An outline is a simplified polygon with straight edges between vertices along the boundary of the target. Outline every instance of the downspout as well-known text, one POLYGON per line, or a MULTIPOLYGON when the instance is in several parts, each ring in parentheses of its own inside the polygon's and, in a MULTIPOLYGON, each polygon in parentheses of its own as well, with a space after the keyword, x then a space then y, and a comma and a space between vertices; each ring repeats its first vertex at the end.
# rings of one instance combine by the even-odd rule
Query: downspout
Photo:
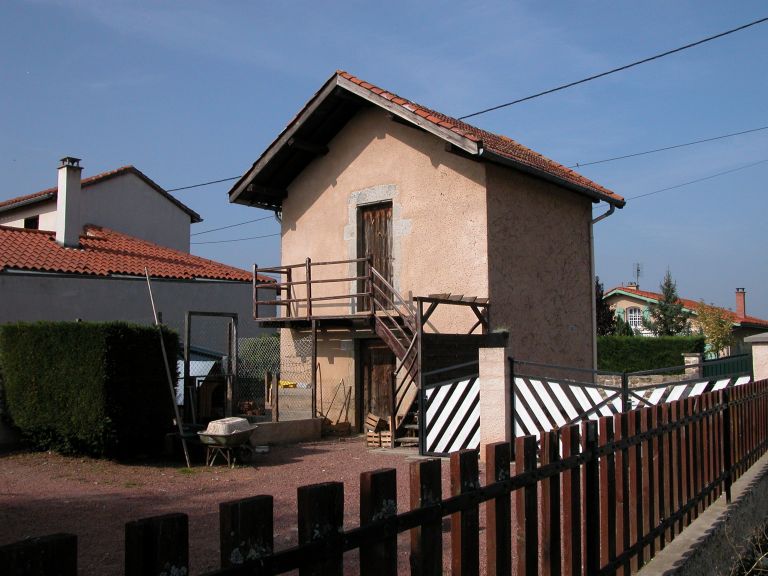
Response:
POLYGON ((592 320, 592 338, 593 360, 593 370, 597 370, 597 347, 596 302, 595 279, 595 262, 594 239, 593 227, 597 223, 613 214, 616 205, 610 204, 608 211, 590 221, 590 261, 591 266, 592 320))

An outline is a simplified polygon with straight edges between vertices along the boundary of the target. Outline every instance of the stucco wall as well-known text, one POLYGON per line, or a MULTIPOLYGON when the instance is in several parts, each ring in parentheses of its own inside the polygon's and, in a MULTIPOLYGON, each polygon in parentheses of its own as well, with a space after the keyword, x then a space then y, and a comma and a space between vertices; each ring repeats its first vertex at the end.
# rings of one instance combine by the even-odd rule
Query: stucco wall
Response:
POLYGON ((32 216, 39 215, 39 224, 38 228, 42 230, 55 230, 56 226, 56 202, 52 200, 47 202, 41 203, 0 214, 0 225, 23 228, 25 218, 32 216))
POLYGON ((492 325, 496 329, 507 329, 510 333, 510 348, 515 358, 569 366, 591 368, 593 361, 591 244, 590 236, 591 202, 586 198, 542 180, 499 166, 487 164, 489 277, 492 325))
MULTIPOLYGON (((0 323, 20 321, 71 321, 79 318, 85 321, 118 320, 142 324, 153 324, 152 311, 146 281, 142 279, 120 279, 32 274, 5 274, 0 274, 0 323)), ((242 337, 256 336, 269 331, 257 327, 252 317, 251 287, 249 283, 190 281, 173 281, 153 280, 152 286, 156 307, 162 312, 163 322, 183 336, 186 310, 231 312, 238 313, 238 334, 242 337)))
MULTIPOLYGON (((342 260, 357 257, 357 206, 390 200, 393 205, 393 283, 404 296, 446 292, 487 296, 486 214, 483 165, 447 152, 442 141, 428 134, 392 121, 380 110, 372 109, 359 113, 329 144, 329 152, 308 166, 290 186, 283 208, 282 243, 282 263, 302 263, 308 255, 315 261, 342 260)), ((433 328, 439 331, 469 329, 470 315, 436 315, 433 328)), ((356 272, 349 265, 326 271, 327 277, 349 277, 356 272)), ((327 312, 350 313, 349 301, 324 305, 327 312)), ((338 283, 314 288, 313 296, 341 291, 338 283)), ((296 271, 297 278, 303 278, 303 271, 296 271)), ((357 289, 348 283, 349 293, 357 289)))
POLYGON ((135 174, 128 173, 87 187, 82 190, 81 217, 83 224, 95 224, 185 252, 189 252, 190 243, 190 216, 149 186, 135 174))

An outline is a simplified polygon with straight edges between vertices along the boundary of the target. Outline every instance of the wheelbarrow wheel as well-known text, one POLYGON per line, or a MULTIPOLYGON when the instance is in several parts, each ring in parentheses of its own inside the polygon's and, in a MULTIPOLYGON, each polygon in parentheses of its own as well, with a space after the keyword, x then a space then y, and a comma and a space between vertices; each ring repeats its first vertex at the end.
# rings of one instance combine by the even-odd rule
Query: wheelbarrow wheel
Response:
POLYGON ((251 446, 247 444, 243 444, 237 448, 237 458, 239 462, 246 463, 250 463, 253 458, 254 452, 251 446))

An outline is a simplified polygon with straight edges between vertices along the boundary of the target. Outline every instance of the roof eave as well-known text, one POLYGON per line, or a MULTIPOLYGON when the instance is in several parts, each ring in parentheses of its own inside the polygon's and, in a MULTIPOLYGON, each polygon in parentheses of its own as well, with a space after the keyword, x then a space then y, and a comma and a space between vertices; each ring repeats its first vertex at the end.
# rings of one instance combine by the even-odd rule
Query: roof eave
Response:
POLYGON ((33 197, 0 207, 0 213, 8 212, 14 210, 27 206, 35 204, 46 201, 51 199, 55 196, 55 192, 48 192, 48 193, 33 197))
POLYGON ((479 157, 504 166, 510 167, 543 179, 588 197, 595 202, 604 201, 620 209, 624 207, 627 202, 623 199, 618 199, 590 188, 573 183, 548 172, 489 150, 486 147, 480 150, 479 157))

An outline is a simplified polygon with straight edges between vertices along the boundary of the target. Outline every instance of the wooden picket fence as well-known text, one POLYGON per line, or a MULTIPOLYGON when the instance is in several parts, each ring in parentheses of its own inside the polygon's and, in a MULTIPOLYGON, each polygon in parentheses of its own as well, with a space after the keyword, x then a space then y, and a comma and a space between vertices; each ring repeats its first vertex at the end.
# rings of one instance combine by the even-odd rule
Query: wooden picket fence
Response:
MULTIPOLYGON (((397 575, 398 534, 410 530, 410 568, 412 574, 443 574, 443 517, 450 517, 450 566, 453 574, 480 573, 480 507, 485 506, 485 567, 488 574, 606 575, 635 573, 724 492, 729 499, 731 484, 768 449, 768 380, 726 390, 584 422, 541 434, 540 447, 534 436, 516 438, 516 462, 510 462, 511 444, 501 443, 486 446, 486 486, 480 487, 477 450, 464 450, 450 455, 450 496, 442 496, 441 461, 434 459, 415 462, 410 467, 410 511, 398 513, 395 469, 384 469, 361 474, 359 527, 343 529, 343 483, 331 482, 298 488, 298 546, 274 551, 272 496, 260 496, 220 504, 220 539, 221 569, 210 576, 278 574, 297 569, 301 575, 342 574, 344 551, 359 550, 359 573, 369 575, 397 575)), ((188 574, 188 523, 184 514, 173 514, 127 523, 125 544, 126 576, 188 574)), ((55 535, 0 548, 0 562, 7 574, 76 575, 76 536, 55 535)))

